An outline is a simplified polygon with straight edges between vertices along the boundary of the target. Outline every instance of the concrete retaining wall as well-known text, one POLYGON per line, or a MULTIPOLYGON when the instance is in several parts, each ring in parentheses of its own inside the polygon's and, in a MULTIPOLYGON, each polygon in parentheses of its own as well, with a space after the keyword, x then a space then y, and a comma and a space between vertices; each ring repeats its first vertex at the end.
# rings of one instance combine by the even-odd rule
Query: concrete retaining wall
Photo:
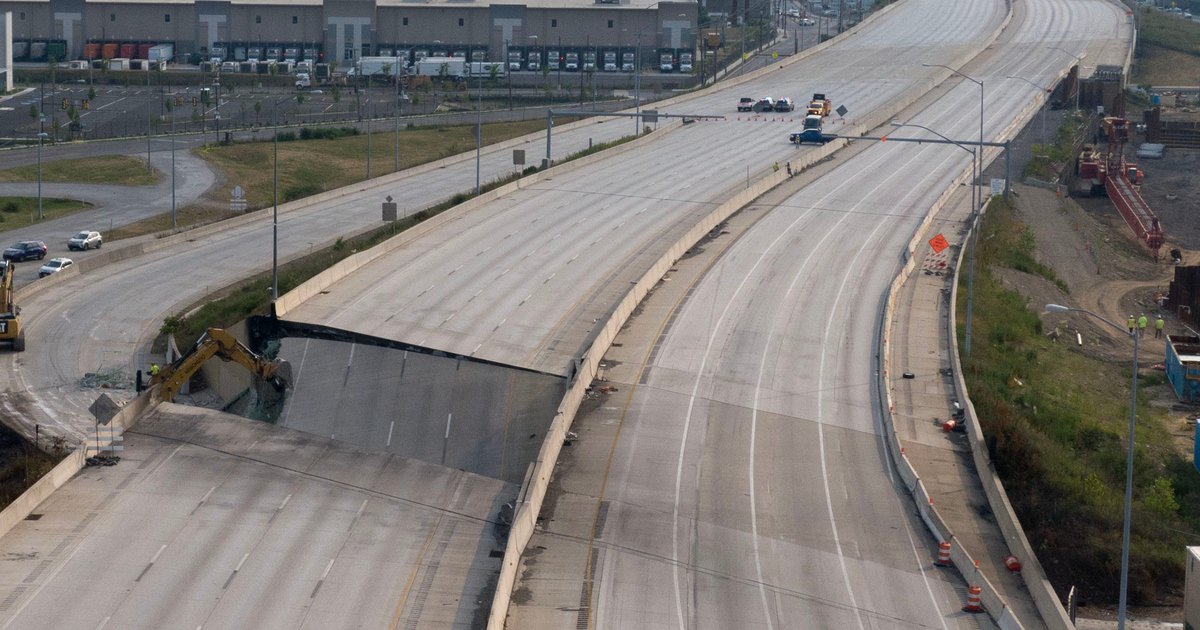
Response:
MULTIPOLYGON (((995 587, 979 570, 976 562, 958 541, 935 507, 924 485, 904 453, 894 427, 894 404, 890 387, 890 330, 898 291, 914 270, 916 249, 923 246, 931 222, 948 200, 959 183, 969 179, 969 168, 940 196, 915 232, 905 252, 906 261, 886 294, 879 338, 881 363, 879 386, 884 394, 881 399, 885 429, 896 469, 912 494, 923 520, 936 539, 952 543, 952 562, 970 584, 980 586, 983 606, 1001 628, 1022 628, 1021 622, 995 587)), ((958 284, 954 282, 951 291, 949 322, 947 328, 956 397, 966 405, 968 436, 978 475, 982 482, 992 511, 1009 548, 1023 563, 1022 575, 1043 621, 1052 630, 1073 628, 1065 610, 1049 583, 1026 537, 989 460, 975 411, 968 397, 958 352, 954 306, 957 302, 958 284)), ((1009 137, 1031 120, 1041 104, 1034 101, 1021 111, 998 137, 1009 137)), ((962 247, 956 265, 956 278, 961 270, 967 247, 962 247)), ((994 150, 989 157, 997 157, 994 150)))

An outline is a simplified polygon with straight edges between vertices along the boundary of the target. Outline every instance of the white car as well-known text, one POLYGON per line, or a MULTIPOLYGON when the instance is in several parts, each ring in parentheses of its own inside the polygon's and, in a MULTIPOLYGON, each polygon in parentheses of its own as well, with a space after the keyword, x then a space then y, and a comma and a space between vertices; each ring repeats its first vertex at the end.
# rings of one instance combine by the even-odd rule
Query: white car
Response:
POLYGON ((74 264, 72 260, 63 256, 58 258, 54 258, 46 262, 39 270, 39 278, 51 275, 69 267, 74 264))
POLYGON ((102 238, 99 232, 93 231, 82 231, 68 241, 68 249, 73 251, 78 250, 85 251, 92 248, 100 249, 102 245, 102 238))

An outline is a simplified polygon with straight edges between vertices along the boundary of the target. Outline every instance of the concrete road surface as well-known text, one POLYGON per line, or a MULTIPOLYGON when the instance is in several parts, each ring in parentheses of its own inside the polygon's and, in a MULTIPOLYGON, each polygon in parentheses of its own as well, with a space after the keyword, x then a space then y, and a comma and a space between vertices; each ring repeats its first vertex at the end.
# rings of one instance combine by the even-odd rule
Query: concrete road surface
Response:
MULTIPOLYGON (((543 517, 548 525, 531 543, 516 591, 523 594, 509 619, 511 627, 690 628, 974 628, 981 621, 961 613, 964 585, 954 573, 932 570, 933 543, 914 514, 909 495, 893 474, 880 424, 875 383, 877 336, 884 293, 902 261, 901 255, 919 222, 952 180, 970 169, 969 154, 956 146, 889 143, 870 146, 802 189, 772 194, 730 224, 729 232, 704 248, 725 250, 717 261, 687 260, 606 357, 608 384, 619 392, 597 401, 577 427, 582 439, 566 455, 543 517)), ((999 137, 1032 96, 1003 77, 1024 73, 1044 81, 1064 67, 1055 38, 1103 39, 1124 21, 1120 8, 1108 3, 1044 3, 1021 5, 1003 39, 964 70, 993 89, 984 118, 987 138, 999 137)), ((978 134, 977 86, 966 82, 920 111, 906 112, 902 120, 936 129, 954 139, 978 134)), ((1041 619, 1025 619, 1026 627, 1041 627, 1041 619)), ((926 132, 895 130, 897 138, 926 132)))
POLYGON ((0 564, 0 628, 337 628, 356 627, 467 628, 486 615, 490 578, 500 561, 489 553, 498 545, 493 521, 501 505, 515 495, 516 487, 467 473, 384 454, 362 452, 330 440, 209 411, 166 404, 125 435, 126 449, 116 467, 87 467, 2 540, 6 561, 0 564))

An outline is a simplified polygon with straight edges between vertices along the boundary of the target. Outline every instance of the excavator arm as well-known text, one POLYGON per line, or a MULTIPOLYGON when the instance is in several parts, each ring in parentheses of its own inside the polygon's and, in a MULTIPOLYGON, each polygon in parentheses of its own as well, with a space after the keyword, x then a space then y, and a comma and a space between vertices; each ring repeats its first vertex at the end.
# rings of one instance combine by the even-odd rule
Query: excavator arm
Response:
POLYGON ((161 384, 160 396, 163 401, 172 402, 180 390, 199 369, 203 363, 214 356, 226 361, 233 361, 243 366, 250 372, 272 386, 276 393, 282 395, 289 385, 290 377, 290 369, 286 361, 266 359, 255 353, 226 331, 218 328, 209 328, 199 339, 191 352, 166 367, 150 381, 150 385, 161 384))

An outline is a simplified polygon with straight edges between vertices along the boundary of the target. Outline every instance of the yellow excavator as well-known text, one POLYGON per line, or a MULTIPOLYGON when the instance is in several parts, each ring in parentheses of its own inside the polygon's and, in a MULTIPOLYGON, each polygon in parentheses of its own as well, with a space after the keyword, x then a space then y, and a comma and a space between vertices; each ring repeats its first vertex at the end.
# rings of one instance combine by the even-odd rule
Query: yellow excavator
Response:
POLYGON ((281 400, 290 384, 291 378, 290 364, 283 360, 271 360, 258 355, 225 330, 216 328, 209 328, 198 340, 191 351, 163 369, 151 379, 150 386, 161 384, 159 395, 163 401, 172 402, 180 390, 199 369, 203 363, 214 356, 226 361, 237 362, 257 377, 255 386, 264 384, 268 387, 256 387, 260 398, 270 401, 281 400))
POLYGON ((13 277, 15 273, 15 265, 8 261, 0 261, 0 313, 0 343, 10 343, 14 351, 21 352, 25 350, 25 338, 20 319, 20 308, 14 304, 14 286, 13 277))

